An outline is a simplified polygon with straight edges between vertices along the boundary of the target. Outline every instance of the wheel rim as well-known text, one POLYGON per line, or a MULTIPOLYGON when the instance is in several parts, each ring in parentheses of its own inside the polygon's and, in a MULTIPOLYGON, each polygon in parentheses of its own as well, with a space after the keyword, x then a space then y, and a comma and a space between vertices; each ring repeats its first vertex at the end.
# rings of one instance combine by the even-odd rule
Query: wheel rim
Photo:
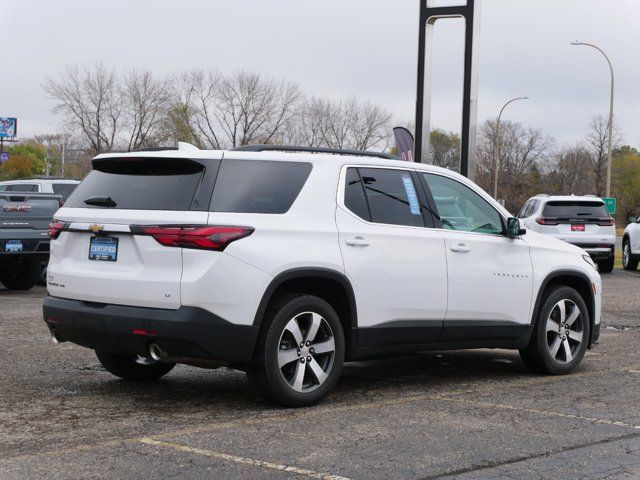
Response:
POLYGON ((629 257, 630 255, 630 251, 629 244, 627 243, 624 244, 622 259, 623 261, 623 266, 628 266, 629 257))
POLYGON ((546 324, 546 332, 547 344, 551 357, 556 361, 562 363, 570 363, 575 357, 583 342, 584 326, 584 322, 583 317, 577 305, 573 301, 566 299, 562 299, 554 306, 549 315, 546 324))
POLYGON ((303 312, 290 319, 281 334, 278 346, 278 366, 281 374, 286 383, 296 392, 306 393, 314 390, 326 382, 333 367, 335 356, 335 342, 333 332, 327 321, 319 314, 315 312, 303 312))

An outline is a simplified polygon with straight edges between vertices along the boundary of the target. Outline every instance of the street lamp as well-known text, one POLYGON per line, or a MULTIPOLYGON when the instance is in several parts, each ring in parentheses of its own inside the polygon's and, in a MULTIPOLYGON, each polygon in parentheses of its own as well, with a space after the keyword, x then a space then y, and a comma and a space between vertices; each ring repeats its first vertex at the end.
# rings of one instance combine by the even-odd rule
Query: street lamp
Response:
POLYGON ((610 59, 602 49, 593 44, 575 41, 570 44, 573 45, 579 45, 591 47, 595 49, 601 53, 607 61, 610 71, 611 76, 610 95, 610 106, 608 126, 608 156, 607 173, 606 196, 610 198, 611 180, 612 152, 612 133, 613 119, 614 97, 614 73, 610 59))
POLYGON ((500 161, 500 122, 502 113, 509 104, 518 100, 525 100, 530 98, 528 97, 517 97, 510 100, 504 104, 500 111, 497 119, 496 130, 496 139, 495 146, 496 144, 495 165, 494 188, 494 197, 497 201, 498 182, 498 178, 500 161))

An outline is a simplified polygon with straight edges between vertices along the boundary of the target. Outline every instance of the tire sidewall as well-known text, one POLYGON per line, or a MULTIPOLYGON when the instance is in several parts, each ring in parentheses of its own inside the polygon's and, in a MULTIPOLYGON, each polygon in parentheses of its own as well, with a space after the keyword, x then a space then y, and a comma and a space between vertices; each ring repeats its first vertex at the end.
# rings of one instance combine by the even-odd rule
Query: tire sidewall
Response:
POLYGON ((591 326, 591 321, 586 303, 577 291, 570 287, 560 287, 550 291, 544 298, 538 319, 536 333, 540 359, 548 372, 554 374, 565 374, 575 370, 582 360, 586 352, 590 336, 591 326), (546 329, 546 322, 552 310, 559 301, 564 299, 569 300, 576 304, 579 309, 583 319, 583 340, 578 351, 571 362, 567 363, 563 363, 559 362, 552 357, 548 347, 546 329))
POLYGON ((326 302, 318 297, 306 295, 295 298, 288 302, 275 316, 269 328, 266 338, 264 356, 264 370, 274 395, 282 403, 289 406, 305 406, 319 402, 333 390, 340 376, 344 359, 345 345, 343 328, 338 316, 333 308, 326 302), (306 393, 296 392, 287 384, 280 371, 278 364, 278 352, 281 335, 287 323, 298 314, 309 311, 320 314, 327 322, 332 330, 335 344, 335 356, 329 376, 324 383, 311 392, 306 393))

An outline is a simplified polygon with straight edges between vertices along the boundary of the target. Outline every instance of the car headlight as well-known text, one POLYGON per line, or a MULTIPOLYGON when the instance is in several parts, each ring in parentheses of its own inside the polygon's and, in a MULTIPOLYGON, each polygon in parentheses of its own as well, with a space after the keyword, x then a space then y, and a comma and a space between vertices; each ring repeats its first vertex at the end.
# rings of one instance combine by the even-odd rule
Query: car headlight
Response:
POLYGON ((585 261, 586 262, 589 264, 597 271, 597 267, 596 265, 588 254, 583 254, 582 257, 585 261))

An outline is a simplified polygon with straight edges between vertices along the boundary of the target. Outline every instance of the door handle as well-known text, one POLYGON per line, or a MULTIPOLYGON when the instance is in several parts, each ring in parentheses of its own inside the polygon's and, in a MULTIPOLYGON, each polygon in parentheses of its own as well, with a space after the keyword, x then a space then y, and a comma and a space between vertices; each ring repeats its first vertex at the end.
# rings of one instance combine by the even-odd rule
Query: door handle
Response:
POLYGON ((358 236, 357 237, 348 239, 345 240, 346 245, 360 247, 365 247, 370 245, 371 244, 362 237, 358 236))
POLYGON ((471 251, 471 249, 464 244, 457 244, 459 245, 454 245, 450 246, 450 250, 453 252, 463 253, 467 253, 471 251))

